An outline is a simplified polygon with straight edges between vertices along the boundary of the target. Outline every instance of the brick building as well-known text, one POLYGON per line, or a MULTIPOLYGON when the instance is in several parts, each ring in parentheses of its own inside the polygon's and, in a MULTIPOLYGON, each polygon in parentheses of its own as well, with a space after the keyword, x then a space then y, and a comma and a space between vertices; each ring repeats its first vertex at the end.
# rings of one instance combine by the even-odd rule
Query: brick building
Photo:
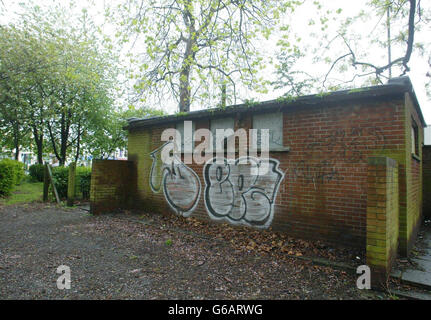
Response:
MULTIPOLYGON (((393 79, 386 85, 301 97, 190 112, 186 114, 144 119, 132 119, 126 128, 129 132, 128 165, 119 164, 118 182, 103 177, 114 170, 115 164, 106 165, 103 161, 93 162, 92 209, 95 213, 122 205, 159 213, 172 212, 186 216, 283 231, 295 237, 328 241, 350 246, 367 248, 367 257, 370 264, 381 265, 386 273, 397 250, 404 255, 408 254, 421 221, 422 211, 422 150, 425 123, 409 77, 393 79), (259 159, 251 158, 247 166, 236 163, 216 164, 212 159, 204 165, 182 163, 185 155, 168 169, 160 162, 161 134, 166 128, 174 128, 183 133, 184 121, 192 121, 194 130, 205 128, 214 132, 218 129, 270 129, 269 172, 250 176, 250 168, 259 164, 259 159)), ((196 147, 201 141, 193 141, 196 147)))
POLYGON ((424 194, 423 201, 423 214, 426 219, 431 219, 431 145, 424 145, 423 150, 423 196, 424 194))

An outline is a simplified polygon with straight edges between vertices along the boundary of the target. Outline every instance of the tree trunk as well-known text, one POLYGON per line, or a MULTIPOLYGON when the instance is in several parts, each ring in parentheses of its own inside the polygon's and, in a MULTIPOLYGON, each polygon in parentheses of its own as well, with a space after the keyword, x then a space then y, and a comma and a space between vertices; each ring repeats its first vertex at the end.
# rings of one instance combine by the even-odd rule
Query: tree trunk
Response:
POLYGON ((75 162, 77 163, 79 158, 80 150, 81 130, 80 132, 81 126, 80 122, 78 125, 78 130, 77 145, 75 157, 75 162))
POLYGON ((41 136, 39 141, 37 143, 36 141, 37 151, 37 160, 39 164, 43 164, 43 136, 41 136))
POLYGON ((43 133, 39 134, 37 129, 36 126, 33 126, 33 135, 37 150, 37 161, 39 164, 43 164, 43 133))
POLYGON ((182 70, 180 74, 180 91, 179 112, 190 112, 190 100, 191 96, 190 79, 191 65, 190 67, 189 58, 191 49, 190 40, 187 45, 186 51, 184 57, 183 66, 182 70))
POLYGON ((64 112, 62 112, 61 123, 60 145, 60 151, 59 166, 63 166, 65 165, 66 151, 66 147, 64 139, 65 133, 65 118, 66 116, 64 112))
POLYGON ((227 101, 227 87, 226 83, 222 83, 221 88, 221 107, 226 107, 227 101))
POLYGON ((60 166, 64 166, 67 158, 67 154, 68 142, 71 117, 71 112, 72 111, 68 110, 66 115, 66 112, 62 112, 61 118, 60 143, 60 152, 59 157, 57 156, 59 163, 60 166))
POLYGON ((60 162, 60 155, 58 153, 55 138, 52 129, 51 125, 48 121, 47 125, 50 138, 54 153, 58 161, 59 160, 60 162))
POLYGON ((189 28, 189 33, 183 58, 182 67, 180 74, 180 89, 179 112, 190 112, 191 96, 190 75, 192 67, 192 63, 195 58, 195 54, 193 51, 193 47, 196 42, 196 37, 195 22, 192 13, 190 12, 191 0, 186 0, 184 5, 184 9, 183 18, 186 24, 189 28))
POLYGON ((20 142, 19 136, 20 134, 19 129, 19 125, 17 121, 15 121, 14 126, 14 140, 15 154, 14 159, 17 161, 19 161, 19 154, 20 150, 19 146, 20 142))
POLYGON ((20 151, 18 146, 16 146, 15 153, 15 157, 14 157, 16 161, 19 161, 19 153, 20 151))

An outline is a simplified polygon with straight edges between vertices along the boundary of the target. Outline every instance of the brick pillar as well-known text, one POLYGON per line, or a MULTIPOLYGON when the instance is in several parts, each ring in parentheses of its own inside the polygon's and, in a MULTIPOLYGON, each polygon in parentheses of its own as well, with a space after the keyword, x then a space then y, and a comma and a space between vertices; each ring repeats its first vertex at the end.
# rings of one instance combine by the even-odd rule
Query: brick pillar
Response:
POLYGON ((90 212, 93 214, 97 214, 114 211, 118 209, 122 209, 131 208, 136 190, 136 169, 133 161, 113 160, 94 160, 92 167, 90 198, 90 212))
POLYGON ((367 264, 371 269, 371 283, 374 288, 380 288, 385 287, 397 252, 399 231, 399 207, 398 198, 399 194, 398 181, 398 165, 395 160, 385 157, 371 157, 368 161, 368 187, 367 210, 367 235, 366 240, 367 244, 366 249, 367 264))

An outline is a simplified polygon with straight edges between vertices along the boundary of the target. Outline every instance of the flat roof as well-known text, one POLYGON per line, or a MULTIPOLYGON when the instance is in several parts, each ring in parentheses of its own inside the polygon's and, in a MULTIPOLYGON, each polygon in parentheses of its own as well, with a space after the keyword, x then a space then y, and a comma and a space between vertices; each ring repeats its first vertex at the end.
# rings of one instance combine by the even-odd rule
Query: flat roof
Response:
POLYGON ((261 113, 259 112, 281 111, 286 108, 301 107, 311 107, 331 103, 335 103, 347 101, 365 101, 380 98, 387 98, 400 96, 407 92, 411 94, 413 102, 423 126, 427 127, 410 78, 406 77, 392 78, 387 84, 348 90, 344 90, 320 94, 309 95, 292 98, 283 98, 262 102, 254 102, 228 106, 221 108, 213 108, 172 115, 152 117, 143 119, 135 118, 128 119, 128 125, 123 128, 126 130, 131 130, 161 124, 173 123, 178 121, 193 120, 212 117, 221 117, 240 113, 251 112, 261 113))

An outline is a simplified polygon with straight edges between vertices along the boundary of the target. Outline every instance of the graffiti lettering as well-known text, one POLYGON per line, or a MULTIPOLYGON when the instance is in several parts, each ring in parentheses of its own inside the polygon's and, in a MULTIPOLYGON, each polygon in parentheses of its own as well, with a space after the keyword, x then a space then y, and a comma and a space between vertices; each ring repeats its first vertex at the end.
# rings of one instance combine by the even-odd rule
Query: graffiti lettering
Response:
POLYGON ((279 161, 272 159, 259 159, 252 157, 243 157, 236 160, 218 159, 214 158, 207 162, 204 168, 205 192, 204 199, 208 213, 212 219, 219 220, 225 220, 233 224, 240 224, 262 228, 268 228, 273 220, 274 209, 274 205, 279 186, 284 177, 284 173, 278 169, 279 161))
POLYGON ((192 169, 186 166, 175 154, 171 163, 163 163, 161 157, 161 152, 167 144, 174 143, 170 141, 165 144, 161 147, 153 151, 150 155, 153 161, 150 173, 150 187, 154 193, 159 193, 162 189, 167 202, 174 211, 183 216, 188 217, 192 213, 196 206, 200 197, 201 187, 200 181, 198 176, 192 169))
POLYGON ((334 164, 328 160, 324 160, 314 164, 307 163, 304 159, 297 164, 293 170, 295 180, 299 178, 304 179, 305 183, 322 184, 336 180, 338 181, 343 179, 339 174, 334 164))

